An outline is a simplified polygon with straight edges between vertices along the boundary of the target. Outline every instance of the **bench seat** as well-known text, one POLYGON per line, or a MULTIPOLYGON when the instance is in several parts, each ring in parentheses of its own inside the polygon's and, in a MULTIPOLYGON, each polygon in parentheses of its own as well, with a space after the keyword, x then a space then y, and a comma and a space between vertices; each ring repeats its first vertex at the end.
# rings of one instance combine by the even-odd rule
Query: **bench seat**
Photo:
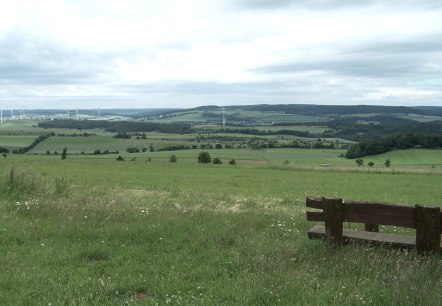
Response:
MULTIPOLYGON (((381 244, 404 248, 414 248, 416 244, 416 237, 408 235, 401 235, 385 233, 373 232, 369 232, 361 230, 347 229, 343 228, 343 238, 344 242, 360 242, 376 244, 381 244)), ((314 227, 308 230, 308 237, 311 239, 316 238, 325 239, 325 226, 315 225, 314 227)), ((441 243, 441 249, 442 247, 442 241, 441 243)))

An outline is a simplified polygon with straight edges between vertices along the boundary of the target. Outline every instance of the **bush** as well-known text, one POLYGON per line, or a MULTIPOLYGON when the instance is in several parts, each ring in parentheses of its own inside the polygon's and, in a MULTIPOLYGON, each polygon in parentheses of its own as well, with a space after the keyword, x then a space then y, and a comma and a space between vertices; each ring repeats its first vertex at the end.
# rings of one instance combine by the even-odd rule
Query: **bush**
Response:
POLYGON ((174 162, 172 163, 177 162, 177 160, 176 155, 171 155, 169 161, 170 162, 174 162))
POLYGON ((61 155, 61 159, 64 159, 62 160, 66 159, 67 155, 67 147, 64 147, 64 148, 61 155))
POLYGON ((136 153, 140 152, 140 149, 136 147, 129 147, 125 150, 129 153, 136 153))
POLYGON ((198 156, 198 163, 209 163, 211 162, 211 158, 209 153, 207 152, 200 152, 198 156))
POLYGON ((230 165, 235 165, 236 163, 235 159, 231 159, 229 162, 230 165))
POLYGON ((124 158, 120 155, 119 155, 116 160, 119 161, 124 161, 124 158))
POLYGON ((222 162, 220 158, 217 157, 213 159, 213 164, 222 164, 222 162))
POLYGON ((373 167, 374 165, 374 163, 373 162, 369 162, 368 165, 369 167, 373 167))
POLYGON ((385 167, 388 167, 386 168, 390 167, 391 163, 390 159, 387 159, 384 163, 385 167))
POLYGON ((218 149, 222 149, 222 144, 219 143, 215 145, 215 148, 218 149))

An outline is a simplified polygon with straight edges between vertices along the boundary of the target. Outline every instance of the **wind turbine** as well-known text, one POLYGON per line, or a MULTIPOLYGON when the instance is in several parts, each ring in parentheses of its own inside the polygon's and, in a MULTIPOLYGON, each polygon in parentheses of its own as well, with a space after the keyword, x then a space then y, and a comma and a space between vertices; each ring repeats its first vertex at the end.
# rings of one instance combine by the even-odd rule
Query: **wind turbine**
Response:
POLYGON ((225 113, 224 112, 225 108, 223 107, 222 106, 222 111, 223 119, 222 123, 224 127, 226 124, 225 113))
POLYGON ((78 121, 79 120, 78 109, 77 107, 76 109, 76 120, 78 121))
POLYGON ((69 108, 67 108, 67 119, 70 120, 70 115, 69 108))
POLYGON ((100 107, 98 107, 97 111, 98 115, 98 119, 100 119, 100 107))
POLYGON ((13 109, 11 107, 11 119, 12 121, 14 117, 13 113, 13 109))
POLYGON ((3 122, 3 106, 0 111, 1 117, 0 115, 1 119, 1 125, 3 122))

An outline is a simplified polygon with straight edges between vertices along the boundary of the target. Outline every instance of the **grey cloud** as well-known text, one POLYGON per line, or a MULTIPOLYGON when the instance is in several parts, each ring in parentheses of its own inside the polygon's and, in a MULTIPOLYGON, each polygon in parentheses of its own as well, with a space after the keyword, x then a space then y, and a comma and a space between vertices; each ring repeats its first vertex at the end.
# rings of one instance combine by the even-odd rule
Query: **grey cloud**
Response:
POLYGON ((12 83, 28 85, 57 84, 81 83, 83 81, 89 81, 107 70, 106 66, 101 63, 106 62, 107 58, 96 58, 96 56, 85 54, 80 54, 72 50, 66 49, 46 41, 39 41, 28 37, 20 33, 11 33, 0 41, 0 82, 5 83, 12 83))
POLYGON ((413 77, 417 78, 441 75, 442 69, 440 62, 442 55, 442 42, 433 38, 419 41, 387 42, 377 42, 344 50, 339 53, 326 57, 315 59, 312 58, 302 61, 286 62, 288 63, 263 67, 253 70, 256 72, 265 74, 290 73, 299 73, 315 71, 320 71, 333 74, 361 77, 383 78, 398 77, 413 77))
POLYGON ((238 0, 240 1, 233 1, 242 7, 254 9, 277 9, 292 6, 295 8, 301 8, 315 10, 325 10, 348 9, 355 9, 373 6, 388 7, 399 9, 421 8, 424 9, 434 9, 442 7, 442 2, 435 0, 417 0, 393 1, 388 2, 380 0, 368 0, 364 1, 346 0, 238 0))

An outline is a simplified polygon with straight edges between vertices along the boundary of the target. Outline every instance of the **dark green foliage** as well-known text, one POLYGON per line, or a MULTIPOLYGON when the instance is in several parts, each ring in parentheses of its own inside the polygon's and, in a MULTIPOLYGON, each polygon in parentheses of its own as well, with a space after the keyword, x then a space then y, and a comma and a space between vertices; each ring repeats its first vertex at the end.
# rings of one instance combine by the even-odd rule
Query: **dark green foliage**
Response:
POLYGON ((9 149, 2 147, 0 147, 0 153, 9 153, 9 149))
POLYGON ((26 153, 31 150, 40 143, 46 139, 50 137, 50 134, 46 134, 48 135, 42 135, 36 138, 29 146, 21 148, 18 149, 13 151, 13 153, 18 154, 22 154, 26 153))
POLYGON ((236 163, 235 159, 231 159, 229 162, 230 165, 235 165, 236 163))
POLYGON ((66 159, 67 155, 67 147, 64 147, 64 148, 61 155, 61 159, 64 159, 62 160, 66 159))
POLYGON ((390 159, 387 159, 384 163, 385 167, 388 167, 386 168, 390 167, 391 163, 390 159))
POLYGON ((137 147, 131 147, 133 146, 129 147, 125 150, 129 153, 136 153, 140 152, 140 149, 137 147))
POLYGON ((5 160, 7 158, 7 154, 5 153, 2 154, 2 155, 4 158, 5 160))
POLYGON ((167 146, 157 150, 158 151, 170 151, 183 150, 187 150, 191 149, 191 147, 183 145, 178 145, 174 146, 167 146))
POLYGON ((50 155, 50 151, 48 149, 46 152, 47 155, 50 155))
POLYGON ((113 136, 114 138, 123 139, 130 139, 131 137, 131 135, 130 135, 125 132, 119 132, 114 136, 113 136))
POLYGON ((80 129, 103 129, 110 132, 120 133, 135 132, 151 132, 155 131, 163 133, 189 133, 191 130, 191 126, 186 123, 174 123, 166 124, 150 122, 115 121, 97 120, 85 120, 81 121, 73 120, 55 120, 39 123, 38 126, 44 128, 57 128, 80 129))
POLYGON ((222 164, 222 162, 220 158, 217 157, 213 159, 213 164, 222 164))
POLYGON ((115 159, 118 161, 124 161, 124 158, 120 155, 115 159))
POLYGON ((363 159, 359 159, 361 158, 357 159, 355 160, 357 161, 355 161, 358 166, 360 167, 364 165, 364 163, 363 159))
POLYGON ((215 145, 216 150, 217 149, 222 149, 222 144, 218 143, 215 145))
POLYGON ((169 161, 170 162, 174 163, 178 161, 177 160, 176 154, 175 156, 174 154, 170 156, 169 161))
POLYGON ((373 167, 374 165, 374 163, 373 162, 369 162, 367 165, 370 167, 373 167))
POLYGON ((207 152, 200 152, 198 156, 198 163, 209 163, 211 162, 211 158, 209 153, 207 152))
POLYGON ((379 154, 398 149, 419 148, 426 148, 431 149, 438 148, 442 148, 442 136, 429 134, 403 134, 395 136, 389 137, 376 141, 367 141, 356 144, 349 148, 345 156, 345 157, 351 159, 371 155, 379 154))

